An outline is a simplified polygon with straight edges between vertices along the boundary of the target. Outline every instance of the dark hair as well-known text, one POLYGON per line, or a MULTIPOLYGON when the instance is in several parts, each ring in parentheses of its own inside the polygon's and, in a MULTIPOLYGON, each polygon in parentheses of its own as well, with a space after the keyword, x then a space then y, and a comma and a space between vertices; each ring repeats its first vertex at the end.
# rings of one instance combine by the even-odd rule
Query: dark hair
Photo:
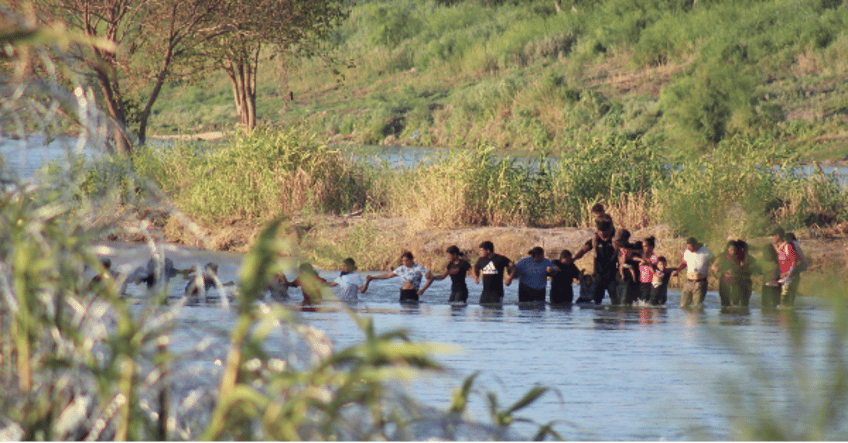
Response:
POLYGON ((699 244, 698 240, 694 237, 689 237, 688 239, 687 237, 686 244, 689 245, 695 246, 699 245, 699 244))
POLYGON ((566 250, 562 250, 560 254, 560 258, 568 258, 572 257, 572 253, 570 250, 564 249, 566 250))
POLYGON ((343 260, 343 263, 352 271, 357 269, 356 264, 353 258, 348 257, 343 260))
POLYGON ((667 260, 665 256, 660 256, 657 258, 657 262, 660 262, 667 263, 667 260))
POLYGON ((401 258, 401 259, 405 257, 409 259, 414 261, 414 259, 413 255, 410 251, 406 251, 402 253, 401 258))
POLYGON ((786 239, 786 234, 783 228, 779 227, 777 227, 772 231, 771 235, 773 236, 777 236, 782 240, 786 239))
POLYGON ((610 220, 603 218, 599 218, 595 220, 596 225, 596 229, 599 231, 606 232, 611 230, 612 228, 612 223, 610 220))
POLYGON ((464 256, 464 253, 455 245, 449 246, 446 250, 447 253, 456 255, 460 257, 464 256))
POLYGON ((789 232, 785 234, 786 241, 787 240, 791 242, 792 241, 796 241, 797 239, 796 235, 794 233, 790 232, 789 232))
POLYGON ((527 254, 531 256, 535 256, 540 255, 544 256, 544 249, 538 246, 536 246, 529 250, 527 254))
POLYGON ((597 203, 591 207, 591 212, 596 213, 604 213, 605 211, 603 204, 599 203, 597 203))
POLYGON ((621 229, 616 231, 616 238, 622 241, 622 242, 626 242, 630 239, 631 235, 630 231, 626 229, 621 229))
POLYGON ((644 238, 643 244, 644 244, 651 247, 655 247, 656 243, 656 240, 654 236, 650 236, 645 239, 644 238))
POLYGON ((492 242, 490 241, 484 241, 480 243, 479 248, 489 251, 495 252, 494 251, 494 246, 492 242))

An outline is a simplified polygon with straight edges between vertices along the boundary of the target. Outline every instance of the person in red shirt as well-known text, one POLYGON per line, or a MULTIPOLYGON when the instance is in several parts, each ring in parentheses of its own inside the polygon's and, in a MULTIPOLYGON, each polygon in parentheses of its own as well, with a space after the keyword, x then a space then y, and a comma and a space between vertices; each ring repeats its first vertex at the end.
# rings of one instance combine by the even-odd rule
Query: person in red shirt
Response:
POLYGON ((787 241, 785 231, 781 228, 776 228, 772 234, 772 238, 777 255, 780 275, 777 282, 780 287, 780 302, 781 306, 793 306, 797 292, 798 285, 799 281, 798 276, 798 255, 797 251, 792 243, 787 241))

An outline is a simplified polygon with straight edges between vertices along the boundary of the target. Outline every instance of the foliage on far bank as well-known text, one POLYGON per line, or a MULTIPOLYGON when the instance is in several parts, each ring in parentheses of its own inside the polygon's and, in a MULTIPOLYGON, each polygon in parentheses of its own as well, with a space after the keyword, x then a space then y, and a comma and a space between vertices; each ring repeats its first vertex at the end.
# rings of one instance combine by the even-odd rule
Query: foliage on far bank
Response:
MULTIPOLYGON (((461 148, 482 145, 550 153, 574 152, 594 139, 613 132, 640 139, 675 160, 697 157, 714 149, 720 141, 738 136, 768 137, 770 142, 795 148, 808 158, 841 158, 848 153, 844 130, 848 89, 841 80, 848 71, 848 9, 844 2, 749 1, 672 2, 574 1, 557 12, 551 1, 510 2, 375 0, 356 3, 329 49, 339 63, 327 66, 325 59, 301 59, 287 71, 285 81, 259 85, 259 107, 262 120, 268 124, 305 125, 322 136, 362 144, 407 144, 461 148)), ((166 107, 161 109, 171 123, 184 113, 166 107)), ((221 124, 220 119, 204 122, 202 116, 192 115, 192 125, 221 124)), ((169 91, 173 104, 180 102, 179 93, 192 94, 190 89, 169 91)))
POLYGON ((181 210, 202 222, 216 224, 243 218, 265 220, 286 216, 290 217, 299 212, 331 212, 364 206, 367 185, 357 168, 345 161, 340 151, 318 141, 314 135, 299 131, 257 131, 230 143, 210 147, 196 144, 175 143, 173 147, 149 147, 136 155, 133 160, 136 172, 140 175, 153 179, 174 201, 181 210))
POLYGON ((368 214, 402 216, 416 229, 480 226, 591 226, 588 208, 597 201, 605 204, 624 228, 635 229, 657 224, 668 224, 680 233, 719 238, 761 235, 776 224, 789 229, 820 227, 848 220, 848 201, 838 177, 813 168, 805 170, 797 166, 798 153, 770 144, 767 139, 738 136, 721 142, 713 152, 686 161, 670 163, 641 140, 616 135, 594 140, 571 156, 518 158, 498 155, 492 148, 482 145, 475 149, 438 151, 415 164, 397 165, 329 147, 317 142, 314 134, 288 130, 264 133, 218 145, 177 144, 143 152, 134 159, 137 173, 154 181, 182 212, 214 228, 238 219, 263 220, 312 214, 340 214, 361 209, 368 214))

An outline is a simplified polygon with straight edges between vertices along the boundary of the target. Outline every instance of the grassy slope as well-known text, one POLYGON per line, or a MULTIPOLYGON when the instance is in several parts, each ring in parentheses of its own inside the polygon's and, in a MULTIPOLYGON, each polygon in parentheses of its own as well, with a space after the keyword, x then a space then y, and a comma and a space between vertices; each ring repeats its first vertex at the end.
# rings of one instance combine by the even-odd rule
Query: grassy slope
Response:
MULTIPOLYGON (((354 69, 335 64, 345 78, 331 74, 329 65, 313 60, 289 61, 287 82, 277 61, 263 64, 257 104, 261 121, 269 125, 304 124, 317 133, 337 142, 364 144, 410 144, 434 146, 473 146, 482 141, 503 148, 541 150, 554 153, 573 148, 572 140, 614 130, 652 137, 670 153, 682 148, 662 141, 667 139, 659 103, 662 92, 692 70, 696 52, 670 57, 661 64, 649 65, 634 63, 634 44, 621 43, 598 55, 581 48, 581 37, 567 56, 533 58, 521 63, 500 62, 498 69, 470 69, 455 58, 420 68, 393 62, 403 50, 403 41, 394 49, 378 45, 350 47, 358 41, 352 30, 342 30, 347 39, 339 51, 350 56, 354 69), (597 109, 618 108, 618 123, 609 123, 609 114, 597 109), (556 96, 573 90, 581 96, 576 102, 556 96), (290 89, 294 92, 294 101, 285 100, 290 89), (550 86, 552 80, 564 83, 550 86)), ((767 59, 757 60, 759 76, 753 96, 780 113, 776 125, 782 131, 773 141, 801 150, 804 158, 815 160, 838 160, 848 156, 848 88, 844 81, 848 37, 844 33, 823 48, 797 49, 781 61, 767 59)), ((208 79, 203 85, 170 85, 156 106, 152 132, 156 134, 181 134, 233 128, 236 123, 228 82, 222 74, 208 79)), ((420 43, 424 37, 415 35, 406 41, 420 43)), ((501 14, 497 8, 491 14, 501 14)))

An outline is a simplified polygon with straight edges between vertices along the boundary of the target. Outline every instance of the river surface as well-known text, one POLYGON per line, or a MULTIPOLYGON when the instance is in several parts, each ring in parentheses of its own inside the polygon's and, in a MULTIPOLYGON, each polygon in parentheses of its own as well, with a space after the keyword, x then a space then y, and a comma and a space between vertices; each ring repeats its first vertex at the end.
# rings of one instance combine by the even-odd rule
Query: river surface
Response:
MULTIPOLYGON (((795 310, 761 311, 758 295, 754 295, 749 312, 721 312, 716 293, 709 292, 703 312, 691 312, 677 308, 680 292, 671 290, 667 307, 611 307, 607 298, 601 306, 576 306, 564 309, 547 306, 524 307, 517 304, 517 283, 507 287, 503 308, 481 307, 477 302, 481 288, 469 278, 470 304, 460 307, 448 304, 450 280, 434 282, 416 306, 399 304, 399 279, 373 280, 367 293, 352 308, 356 313, 372 317, 378 330, 406 329, 414 340, 454 345, 457 352, 436 356, 450 370, 447 374, 427 375, 404 386, 423 403, 444 409, 450 405, 451 395, 465 377, 479 371, 469 410, 472 419, 489 424, 485 392, 495 392, 503 409, 537 385, 549 386, 552 390, 515 416, 530 418, 541 424, 556 422, 555 429, 567 440, 724 440, 738 438, 730 429, 734 414, 755 413, 729 404, 724 390, 736 388, 728 380, 754 390, 762 383, 777 382, 777 387, 755 390, 772 409, 789 409, 793 391, 780 382, 794 379, 799 359, 810 375, 820 373, 828 366, 825 343, 833 322, 831 310, 815 298, 800 296, 795 310), (805 320, 809 330, 803 355, 793 355, 788 344, 792 315, 805 320), (741 347, 734 353, 722 340, 729 336, 741 347), (755 371, 753 363, 764 365, 755 371)), ((204 327, 227 332, 234 324, 235 310, 217 302, 181 308, 172 340, 178 354, 204 339, 204 327)), ((289 305, 298 312, 302 321, 326 332, 337 350, 357 343, 363 338, 347 313, 329 302, 326 310, 300 311, 301 292, 292 287, 289 305)), ((218 263, 221 282, 237 279, 242 255, 171 247, 164 255, 173 259, 178 269, 213 261, 218 263)), ((151 257, 145 246, 113 244, 99 252, 112 257, 114 269, 128 273, 151 257)), ((202 354, 191 354, 196 364, 212 364, 226 354, 226 342, 222 340, 202 354)), ((169 294, 176 300, 182 296, 186 281, 178 275, 168 283, 169 294)), ((130 285, 126 292, 143 301, 144 285, 130 285)), ((535 426, 519 424, 514 429, 530 437, 535 426)), ((322 271, 318 273, 332 282, 339 272, 322 271)))
MULTIPOLYGON (((549 386, 552 390, 517 415, 544 424, 551 422, 564 438, 580 440, 649 440, 734 439, 731 423, 736 415, 754 414, 758 410, 728 403, 725 392, 742 386, 763 397, 762 402, 777 411, 791 410, 793 397, 798 365, 814 376, 824 373, 830 362, 825 345, 834 326, 833 312, 817 298, 800 296, 795 311, 763 311, 756 293, 749 312, 721 312, 717 294, 709 292, 703 312, 688 312, 677 307, 679 291, 670 290, 668 307, 611 307, 607 298, 601 306, 576 306, 568 309, 517 306, 517 284, 507 287, 503 308, 480 307, 477 303, 481 287, 469 279, 470 305, 459 307, 449 305, 449 280, 434 283, 416 306, 400 305, 398 280, 373 280, 368 291, 353 308, 358 314, 372 317, 378 330, 406 329, 414 340, 451 344, 458 351, 437 357, 451 372, 425 376, 405 387, 424 403, 446 409, 452 394, 466 376, 479 371, 469 411, 472 418, 489 424, 485 392, 496 392, 502 409, 516 401, 535 385, 549 386), (802 353, 789 346, 791 317, 799 317, 808 327, 802 353), (734 352, 725 343, 726 336, 740 347, 734 352)), ((226 340, 212 341, 204 352, 189 352, 214 333, 224 336, 234 324, 235 312, 223 302, 180 308, 172 341, 176 353, 182 352, 198 366, 213 365, 226 353, 226 340)), ((60 160, 73 147, 38 144, 34 146, 11 140, 0 140, 3 166, 27 178, 45 161, 60 160)), ((363 337, 344 309, 332 309, 300 312, 301 320, 327 333, 337 349, 357 343, 363 337)), ((221 281, 237 280, 242 258, 241 254, 172 248, 165 253, 182 269, 212 261, 218 263, 221 281)), ((112 258, 116 270, 128 273, 148 260, 150 252, 143 246, 112 244, 99 252, 112 258)), ((169 283, 168 291, 175 300, 182 296, 187 281, 179 276, 169 283)), ((143 286, 130 285, 127 292, 142 303, 146 294, 143 286)), ((298 289, 292 289, 290 305, 296 309, 302 297, 298 289)), ((536 427, 519 423, 515 428, 528 436, 536 427)), ((402 164, 411 161, 400 152, 389 160, 402 164)), ((339 272, 320 271, 331 282, 339 272)))

